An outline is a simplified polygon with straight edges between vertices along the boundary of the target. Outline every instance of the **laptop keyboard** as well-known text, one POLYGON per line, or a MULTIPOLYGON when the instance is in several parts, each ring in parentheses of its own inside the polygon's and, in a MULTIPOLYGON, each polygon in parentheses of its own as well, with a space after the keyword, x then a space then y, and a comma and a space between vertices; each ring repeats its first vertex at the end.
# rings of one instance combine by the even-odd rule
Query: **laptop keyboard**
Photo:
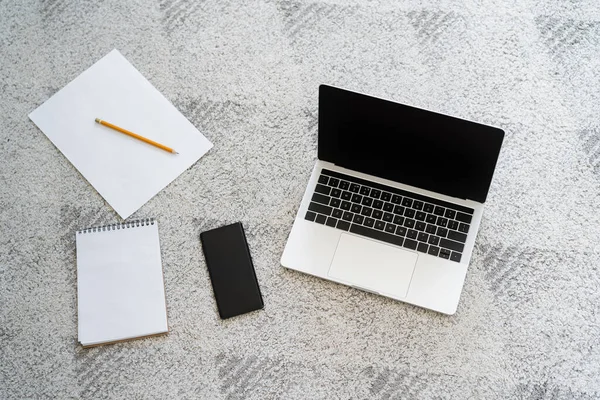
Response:
POLYGON ((472 209, 414 193, 408 192, 333 171, 323 168, 304 219, 346 231, 460 263, 473 213, 472 209))

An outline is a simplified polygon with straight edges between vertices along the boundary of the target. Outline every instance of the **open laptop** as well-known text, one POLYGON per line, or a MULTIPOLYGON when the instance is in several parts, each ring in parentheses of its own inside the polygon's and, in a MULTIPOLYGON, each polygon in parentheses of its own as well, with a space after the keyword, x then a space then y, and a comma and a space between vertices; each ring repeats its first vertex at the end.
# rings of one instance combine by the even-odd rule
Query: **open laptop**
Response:
POLYGON ((504 137, 504 131, 493 127, 321 84, 319 90, 318 157, 281 259, 281 264, 285 267, 443 313, 452 315, 456 311, 481 219, 484 205, 504 137))

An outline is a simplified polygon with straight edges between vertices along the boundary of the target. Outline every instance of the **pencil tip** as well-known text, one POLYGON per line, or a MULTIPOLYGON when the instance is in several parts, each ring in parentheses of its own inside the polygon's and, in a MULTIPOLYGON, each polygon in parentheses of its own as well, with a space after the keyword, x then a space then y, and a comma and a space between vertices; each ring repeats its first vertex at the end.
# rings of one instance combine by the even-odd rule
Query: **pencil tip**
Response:
POLYGON ((176 151, 173 151, 174 154, 180 154, 176 151))
POLYGON ((96 117, 95 122, 100 123, 101 121, 98 117, 97 119, 96 117))

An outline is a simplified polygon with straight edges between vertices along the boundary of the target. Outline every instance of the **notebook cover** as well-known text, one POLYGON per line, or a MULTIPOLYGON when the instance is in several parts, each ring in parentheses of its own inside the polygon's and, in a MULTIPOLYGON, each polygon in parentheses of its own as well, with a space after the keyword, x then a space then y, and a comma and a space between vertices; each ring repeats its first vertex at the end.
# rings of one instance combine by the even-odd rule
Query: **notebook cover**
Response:
POLYGON ((78 328, 78 340, 85 347, 167 333, 168 329, 164 283, 157 222, 149 220, 87 229, 76 233, 77 251, 78 328))

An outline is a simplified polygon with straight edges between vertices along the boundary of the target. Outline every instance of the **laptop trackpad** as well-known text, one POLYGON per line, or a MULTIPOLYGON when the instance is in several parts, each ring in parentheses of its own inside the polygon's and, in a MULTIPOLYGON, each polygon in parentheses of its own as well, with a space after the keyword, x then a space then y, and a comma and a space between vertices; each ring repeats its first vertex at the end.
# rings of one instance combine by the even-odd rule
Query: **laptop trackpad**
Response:
POLYGON ((418 254, 410 251, 384 244, 368 239, 342 233, 328 275, 331 277, 340 280, 350 285, 389 296, 399 298, 406 297, 418 254))

